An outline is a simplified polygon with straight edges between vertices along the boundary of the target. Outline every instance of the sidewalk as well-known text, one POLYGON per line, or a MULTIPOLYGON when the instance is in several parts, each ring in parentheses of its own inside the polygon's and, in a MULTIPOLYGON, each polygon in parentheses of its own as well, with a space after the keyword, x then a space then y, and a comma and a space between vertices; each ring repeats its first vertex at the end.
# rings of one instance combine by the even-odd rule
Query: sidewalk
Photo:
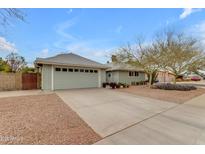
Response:
POLYGON ((182 82, 177 82, 177 84, 186 84, 195 86, 199 88, 205 88, 205 80, 200 80, 202 81, 190 81, 184 82, 186 81, 182 82))
POLYGON ((0 91, 0 98, 7 97, 23 96, 32 95, 36 95, 45 94, 54 93, 50 91, 45 91, 47 92, 40 90, 19 90, 17 91, 0 91))

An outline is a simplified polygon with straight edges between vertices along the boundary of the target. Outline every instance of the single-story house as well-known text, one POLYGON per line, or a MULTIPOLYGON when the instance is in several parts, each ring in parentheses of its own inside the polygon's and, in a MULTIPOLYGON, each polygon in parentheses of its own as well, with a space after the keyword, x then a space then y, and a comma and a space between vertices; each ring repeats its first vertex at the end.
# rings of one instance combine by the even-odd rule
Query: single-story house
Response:
POLYGON ((106 82, 110 83, 112 82, 121 83, 125 83, 131 85, 136 84, 138 82, 145 81, 147 79, 146 76, 145 71, 144 73, 143 69, 134 67, 130 65, 123 63, 118 63, 112 62, 107 64, 108 69, 106 69, 106 82))
POLYGON ((182 75, 184 79, 191 79, 191 77, 196 76, 200 78, 201 78, 201 80, 205 79, 205 71, 203 70, 198 70, 195 72, 186 71, 180 74, 182 75))
POLYGON ((158 70, 157 76, 157 80, 160 82, 168 82, 169 83, 174 81, 175 80, 175 76, 172 72, 160 70, 159 72, 158 70))
POLYGON ((65 54, 60 54, 53 57, 45 58, 37 58, 34 63, 36 68, 41 72, 41 88, 44 90, 52 90, 67 89, 82 88, 86 88, 101 87, 103 82, 107 81, 106 80, 105 70, 107 69, 107 66, 91 60, 72 53, 67 53, 65 54))

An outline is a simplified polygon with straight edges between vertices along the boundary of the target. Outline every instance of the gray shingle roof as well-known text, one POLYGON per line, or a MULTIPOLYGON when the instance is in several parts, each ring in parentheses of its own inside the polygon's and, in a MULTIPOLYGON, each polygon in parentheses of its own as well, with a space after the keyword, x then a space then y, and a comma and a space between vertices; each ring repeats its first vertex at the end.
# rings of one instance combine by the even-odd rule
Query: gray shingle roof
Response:
POLYGON ((142 68, 138 68, 128 64, 122 63, 112 63, 114 62, 106 64, 108 68, 106 71, 143 71, 143 69, 142 68))
POLYGON ((60 65, 77 66, 89 67, 100 68, 107 68, 107 66, 102 64, 89 59, 83 57, 75 54, 73 53, 66 53, 64 54, 59 54, 55 56, 47 58, 37 58, 35 61, 36 64, 51 64, 60 65))

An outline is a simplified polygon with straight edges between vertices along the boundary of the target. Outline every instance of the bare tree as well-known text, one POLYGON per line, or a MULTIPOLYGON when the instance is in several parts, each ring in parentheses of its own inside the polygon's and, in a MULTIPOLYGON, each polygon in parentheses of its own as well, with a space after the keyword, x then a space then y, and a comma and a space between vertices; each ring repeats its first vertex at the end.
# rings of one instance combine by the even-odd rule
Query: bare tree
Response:
POLYGON ((151 44, 152 45, 147 45, 142 42, 141 39, 138 39, 137 43, 135 45, 131 46, 129 45, 125 47, 120 48, 116 54, 117 58, 119 62, 124 62, 143 69, 147 75, 149 79, 149 86, 151 87, 152 83, 153 85, 153 80, 156 76, 157 75, 157 71, 162 67, 160 61, 161 63, 161 55, 160 50, 159 50, 154 46, 151 44))
POLYGON ((194 38, 185 36, 183 33, 179 33, 172 31, 164 31, 160 36, 159 34, 157 38, 155 41, 155 46, 160 50, 161 56, 161 60, 162 68, 168 71, 171 71, 175 76, 174 84, 175 82, 176 84, 176 78, 184 72, 188 70, 198 69, 198 68, 203 66, 204 64, 205 58, 204 54, 198 45, 198 41, 194 38))
POLYGON ((1 8, 0 11, 0 24, 4 26, 9 25, 13 22, 14 18, 15 19, 22 21, 25 21, 25 13, 19 9, 13 8, 1 8))
POLYGON ((11 71, 13 72, 17 72, 22 70, 26 65, 25 58, 21 56, 16 53, 10 53, 6 58, 6 63, 11 67, 11 71))

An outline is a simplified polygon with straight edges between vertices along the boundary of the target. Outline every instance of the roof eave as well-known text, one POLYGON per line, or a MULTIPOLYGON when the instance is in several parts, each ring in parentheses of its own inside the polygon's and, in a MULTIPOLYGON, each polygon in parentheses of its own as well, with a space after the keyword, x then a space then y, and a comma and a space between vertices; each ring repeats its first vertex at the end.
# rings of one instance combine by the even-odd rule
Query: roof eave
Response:
POLYGON ((132 69, 108 69, 105 71, 132 71, 145 72, 144 70, 132 69))
POLYGON ((105 69, 110 68, 105 66, 100 66, 86 65, 72 64, 58 63, 54 62, 40 61, 35 61, 34 64, 38 64, 53 65, 66 66, 77 67, 81 67, 92 68, 105 69))

